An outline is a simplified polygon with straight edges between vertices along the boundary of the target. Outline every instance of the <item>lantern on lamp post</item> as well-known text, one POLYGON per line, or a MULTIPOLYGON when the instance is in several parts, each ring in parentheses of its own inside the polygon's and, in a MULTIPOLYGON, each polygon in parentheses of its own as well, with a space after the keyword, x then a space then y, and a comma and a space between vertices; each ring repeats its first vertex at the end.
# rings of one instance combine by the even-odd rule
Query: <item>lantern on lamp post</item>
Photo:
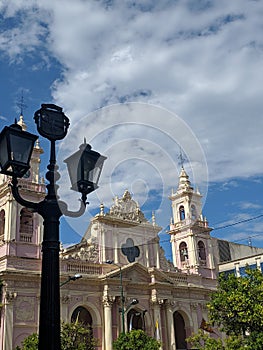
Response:
POLYGON ((15 124, 4 128, 0 135, 0 172, 7 175, 12 176, 11 186, 13 196, 18 203, 28 208, 33 212, 37 212, 43 217, 44 232, 42 246, 42 268, 40 302, 39 333, 39 350, 61 350, 60 333, 60 314, 59 253, 60 249, 59 234, 59 230, 60 216, 65 215, 75 217, 81 216, 85 211, 87 195, 98 188, 98 182, 102 167, 106 157, 100 155, 98 152, 92 151, 90 146, 85 144, 80 146, 80 150, 69 157, 66 161, 69 170, 72 183, 72 189, 82 193, 80 209, 76 212, 72 212, 67 209, 67 204, 59 200, 57 194, 58 186, 56 182, 60 177, 56 163, 56 157, 55 142, 62 139, 66 136, 69 125, 69 118, 63 113, 62 108, 53 104, 42 104, 40 109, 36 111, 34 117, 39 134, 49 140, 51 144, 50 149, 50 161, 47 167, 46 179, 50 182, 46 185, 47 193, 43 201, 37 203, 28 201, 21 197, 19 192, 18 179, 22 177, 30 167, 30 160, 35 142, 38 137, 23 130, 19 125, 15 124), (78 170, 75 173, 74 168, 78 170))
POLYGON ((7 175, 15 176, 20 178, 24 176, 24 175, 30 167, 29 165, 35 141, 37 140, 37 136, 30 133, 22 130, 22 127, 16 123, 9 126, 5 126, 0 135, 0 166, 1 172, 7 175))
POLYGON ((86 195, 98 188, 98 182, 102 169, 106 157, 101 155, 97 152, 91 149, 90 145, 86 143, 86 139, 84 139, 84 143, 80 146, 78 151, 69 157, 64 161, 67 165, 72 187, 71 188, 72 190, 80 192, 86 195))

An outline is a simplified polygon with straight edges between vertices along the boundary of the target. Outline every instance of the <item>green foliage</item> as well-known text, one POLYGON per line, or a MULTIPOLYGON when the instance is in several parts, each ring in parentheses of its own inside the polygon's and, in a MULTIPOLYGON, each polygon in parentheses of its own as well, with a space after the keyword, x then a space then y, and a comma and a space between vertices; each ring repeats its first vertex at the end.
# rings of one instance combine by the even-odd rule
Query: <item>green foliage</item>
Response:
POLYGON ((246 269, 246 276, 242 277, 236 277, 233 273, 227 276, 221 275, 219 279, 219 283, 218 290, 212 294, 211 300, 208 305, 210 321, 220 326, 227 335, 244 335, 254 331, 263 332, 263 274, 258 270, 246 269))
POLYGON ((82 327, 84 326, 80 323, 77 322, 73 323, 62 323, 61 336, 61 350, 92 350, 96 348, 97 342, 94 338, 92 334, 92 331, 88 328, 82 327))
POLYGON ((201 330, 196 334, 194 334, 186 340, 191 343, 193 348, 205 350, 263 350, 263 274, 258 270, 254 270, 247 268, 245 277, 237 277, 233 274, 220 276, 217 291, 211 295, 211 300, 208 304, 209 316, 210 323, 218 325, 221 331, 223 331, 228 335, 225 340, 211 338, 209 334, 201 330))
POLYGON ((222 350, 223 348, 223 344, 221 339, 219 339, 211 338, 209 334, 205 333, 203 330, 199 330, 197 334, 193 334, 191 337, 187 338, 187 342, 188 342, 193 346, 191 347, 197 350, 205 349, 206 350, 222 350))
POLYGON ((18 347, 16 347, 16 350, 37 350, 38 348, 38 334, 34 333, 33 334, 24 339, 24 341, 22 343, 22 348, 18 347))
POLYGON ((160 348, 160 342, 153 338, 147 335, 144 331, 140 330, 133 330, 124 334, 122 332, 118 338, 113 344, 113 349, 116 350, 159 350, 160 348))
MULTIPOLYGON (((80 323, 74 322, 76 323, 62 323, 61 328, 61 350, 94 350, 97 344, 97 340, 92 336, 92 331, 84 326, 80 323)), ((35 333, 25 338, 22 343, 22 347, 17 347, 16 350, 38 350, 38 335, 35 333)))

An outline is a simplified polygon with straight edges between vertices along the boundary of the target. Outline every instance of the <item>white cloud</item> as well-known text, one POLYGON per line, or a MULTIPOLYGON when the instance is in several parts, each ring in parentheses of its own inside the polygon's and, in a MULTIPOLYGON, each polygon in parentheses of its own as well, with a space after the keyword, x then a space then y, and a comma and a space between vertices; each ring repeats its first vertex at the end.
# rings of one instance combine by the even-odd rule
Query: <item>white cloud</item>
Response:
MULTIPOLYGON (((263 66, 262 18, 263 6, 262 2, 240 0, 239 2, 224 0, 212 2, 200 1, 144 1, 139 3, 130 1, 60 1, 5 1, 1 9, 7 21, 19 14, 18 21, 1 32, 0 48, 8 54, 11 60, 23 59, 23 55, 33 54, 39 47, 42 52, 57 58, 63 67, 63 75, 53 84, 53 94, 55 102, 65 108, 74 125, 80 118, 102 106, 125 101, 137 101, 148 102, 162 106, 176 113, 186 121, 202 145, 208 162, 210 180, 222 181, 241 176, 246 177, 262 174, 262 146, 261 137, 263 126, 262 84, 263 66)), ((104 123, 99 123, 93 126, 97 133, 104 123)))

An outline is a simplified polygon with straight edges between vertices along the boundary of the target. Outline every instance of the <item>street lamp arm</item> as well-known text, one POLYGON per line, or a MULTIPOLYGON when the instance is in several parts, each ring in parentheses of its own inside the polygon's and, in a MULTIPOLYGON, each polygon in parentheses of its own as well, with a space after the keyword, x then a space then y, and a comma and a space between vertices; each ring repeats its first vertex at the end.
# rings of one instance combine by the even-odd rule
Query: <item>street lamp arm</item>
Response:
POLYGON ((73 211, 68 210, 66 206, 64 207, 63 207, 62 211, 63 215, 70 217, 79 217, 83 215, 85 211, 86 207, 86 203, 81 200, 81 202, 79 210, 75 212, 73 211))
POLYGON ((28 201, 21 197, 20 193, 19 192, 19 188, 21 188, 22 187, 18 185, 18 182, 17 177, 13 176, 12 179, 12 183, 11 181, 10 185, 12 192, 12 194, 16 201, 23 206, 34 210, 32 211, 37 212, 38 210, 38 203, 28 201))

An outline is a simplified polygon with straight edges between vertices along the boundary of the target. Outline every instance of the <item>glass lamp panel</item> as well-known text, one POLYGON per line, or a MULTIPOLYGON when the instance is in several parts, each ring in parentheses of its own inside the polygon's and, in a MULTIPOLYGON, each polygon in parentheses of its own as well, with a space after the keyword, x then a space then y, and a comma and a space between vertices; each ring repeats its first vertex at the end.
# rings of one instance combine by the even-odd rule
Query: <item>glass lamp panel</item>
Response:
POLYGON ((77 183, 80 176, 80 165, 79 167, 80 159, 80 153, 79 151, 77 152, 68 158, 63 162, 66 162, 67 164, 68 170, 72 188, 73 190, 78 191, 77 183))
POLYGON ((6 164, 7 166, 8 158, 8 152, 7 139, 4 134, 2 138, 2 134, 1 133, 0 144, 0 165, 1 169, 5 168, 6 164))
POLYGON ((31 157, 32 149, 34 143, 35 142, 30 139, 23 138, 17 135, 10 134, 10 144, 11 156, 11 160, 29 165, 30 157, 31 157))
POLYGON ((88 179, 89 181, 94 183, 95 184, 99 183, 98 182, 101 170, 101 168, 99 167, 95 167, 94 169, 89 172, 89 177, 88 179))

